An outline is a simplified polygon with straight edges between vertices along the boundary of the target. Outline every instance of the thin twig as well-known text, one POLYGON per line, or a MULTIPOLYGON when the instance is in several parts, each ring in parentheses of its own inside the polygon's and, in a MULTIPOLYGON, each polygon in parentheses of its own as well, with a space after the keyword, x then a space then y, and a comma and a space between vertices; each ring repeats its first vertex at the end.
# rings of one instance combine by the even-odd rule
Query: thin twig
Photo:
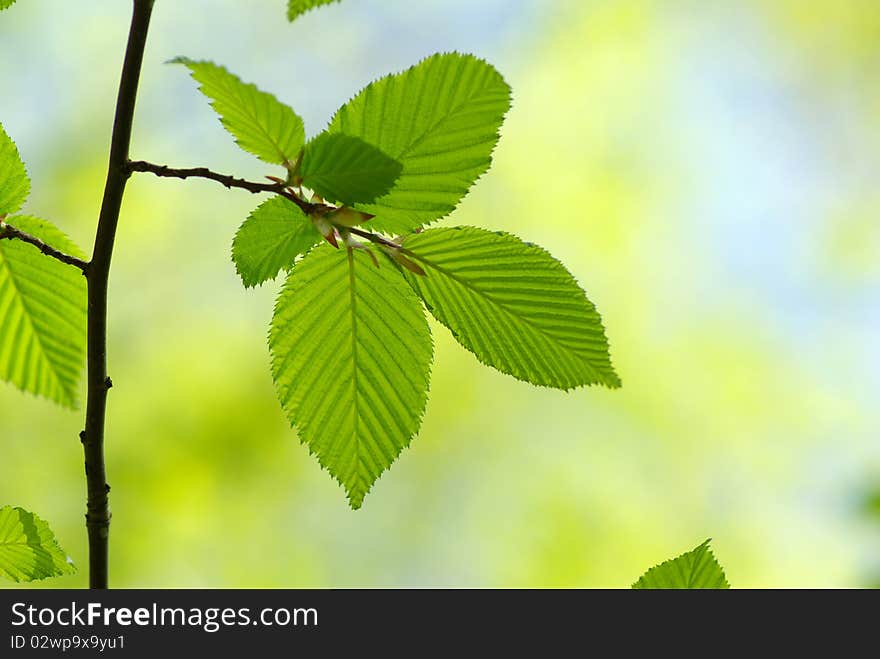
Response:
POLYGON ((32 245, 38 249, 44 254, 63 263, 77 268, 85 274, 88 270, 89 264, 85 261, 81 259, 63 252, 54 248, 38 238, 22 231, 0 219, 0 240, 7 239, 11 240, 16 239, 32 245))
MULTIPOLYGON (((126 164, 129 171, 150 173, 163 178, 175 178, 179 179, 200 178, 215 181, 230 189, 234 188, 245 190, 254 194, 265 193, 277 194, 293 202, 308 216, 322 215, 327 217, 336 208, 320 203, 310 203, 301 198, 282 182, 270 183, 255 182, 215 172, 205 167, 185 168, 174 168, 145 161, 130 161, 126 164)), ((356 228, 339 227, 374 243, 398 250, 407 251, 398 244, 377 234, 356 228)), ((328 221, 332 222, 332 218, 328 217, 328 221)))
POLYGON ((208 179, 219 183, 229 189, 235 188, 245 190, 253 194, 268 193, 281 195, 296 204, 302 211, 308 215, 319 209, 321 205, 307 202, 289 190, 284 183, 270 183, 254 182, 228 175, 218 173, 204 167, 188 168, 173 168, 166 165, 160 165, 144 161, 128 161, 127 165, 129 172, 140 172, 151 173, 158 177, 183 179, 194 178, 208 179))
POLYGON ((128 167, 130 171, 151 173, 159 177, 184 179, 191 178, 202 178, 215 181, 229 188, 236 188, 243 189, 255 194, 260 193, 276 193, 283 190, 283 184, 273 183, 252 182, 239 178, 214 172, 205 167, 185 168, 173 168, 166 165, 159 165, 144 161, 128 161, 128 167))

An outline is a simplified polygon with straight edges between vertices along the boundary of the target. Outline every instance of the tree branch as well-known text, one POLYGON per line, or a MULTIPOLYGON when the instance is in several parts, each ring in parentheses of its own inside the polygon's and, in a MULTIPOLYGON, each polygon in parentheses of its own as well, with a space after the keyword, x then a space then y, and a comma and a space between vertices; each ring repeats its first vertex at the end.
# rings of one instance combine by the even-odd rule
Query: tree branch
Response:
MULTIPOLYGON (((254 182, 228 175, 217 173, 205 167, 187 168, 173 168, 144 161, 134 161, 128 160, 127 165, 128 171, 133 172, 151 173, 158 177, 183 179, 196 178, 208 179, 219 183, 229 189, 242 189, 254 194, 263 193, 278 194, 293 202, 308 216, 319 214, 326 215, 337 209, 320 203, 311 203, 304 200, 283 183, 270 183, 254 182)), ((398 250, 404 249, 395 242, 375 233, 352 227, 338 226, 339 229, 361 237, 373 243, 398 250)))
POLYGON ((86 274, 88 270, 89 264, 85 261, 76 257, 63 252, 54 248, 38 238, 22 231, 0 219, 0 240, 7 239, 11 240, 16 239, 34 246, 44 254, 63 263, 77 268, 86 274))
POLYGON ((292 192, 282 183, 270 183, 254 182, 239 178, 214 172, 204 167, 190 168, 172 168, 166 165, 159 165, 144 161, 128 161, 127 167, 130 172, 138 172, 151 173, 158 177, 183 179, 194 178, 208 179, 219 183, 230 189, 234 188, 245 190, 253 194, 268 193, 281 195, 296 204, 305 214, 309 215, 319 209, 321 205, 307 202, 292 192))
POLYGON ((269 183, 253 182, 227 175, 216 173, 204 167, 190 168, 172 168, 166 165, 159 165, 143 161, 130 161, 127 162, 129 170, 133 172, 144 172, 151 173, 158 177, 183 179, 192 178, 202 178, 215 181, 229 188, 236 188, 243 189, 255 194, 260 193, 276 193, 284 189, 283 185, 276 183, 269 183))
POLYGON ((126 182, 130 175, 127 165, 139 79, 154 0, 133 0, 133 12, 118 92, 107 176, 91 262, 87 273, 88 289, 88 389, 85 428, 80 437, 83 444, 88 495, 86 521, 89 540, 89 576, 91 589, 104 589, 108 587, 108 553, 110 522, 109 495, 110 487, 107 483, 104 450, 107 393, 112 384, 107 374, 107 311, 109 274, 116 233, 126 182))

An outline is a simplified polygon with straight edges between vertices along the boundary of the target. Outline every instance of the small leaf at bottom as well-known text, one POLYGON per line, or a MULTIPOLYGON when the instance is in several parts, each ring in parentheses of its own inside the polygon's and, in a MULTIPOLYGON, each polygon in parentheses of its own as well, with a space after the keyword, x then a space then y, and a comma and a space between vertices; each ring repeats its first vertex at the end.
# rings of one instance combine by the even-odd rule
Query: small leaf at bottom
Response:
POLYGON ((18 507, 4 506, 0 508, 0 575, 17 582, 26 582, 75 573, 76 569, 69 557, 59 545, 47 523, 34 514, 18 507))
POLYGON ((710 540, 707 540, 693 550, 651 568, 631 587, 635 589, 726 589, 730 588, 723 570, 713 554, 709 546, 710 540))

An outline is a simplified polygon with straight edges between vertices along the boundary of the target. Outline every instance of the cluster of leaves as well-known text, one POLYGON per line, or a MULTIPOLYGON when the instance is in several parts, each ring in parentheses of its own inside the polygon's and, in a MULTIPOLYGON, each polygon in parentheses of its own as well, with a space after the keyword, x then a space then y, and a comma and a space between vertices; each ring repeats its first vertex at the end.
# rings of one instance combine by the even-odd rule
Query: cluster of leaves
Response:
MULTIPOLYGON (((544 250, 509 234, 470 227, 423 229, 426 225, 451 213, 478 178, 488 170, 512 93, 495 68, 474 56, 452 53, 432 56, 404 72, 375 81, 337 111, 326 130, 307 142, 302 120, 291 108, 213 63, 177 58, 191 73, 240 147, 270 164, 283 166, 286 193, 272 197, 253 211, 233 239, 233 259, 246 287, 259 285, 289 271, 276 306, 269 337, 274 381, 283 407, 312 453, 346 487, 352 507, 359 507, 373 483, 417 434, 427 401, 433 345, 425 307, 483 362, 526 382, 567 390, 592 383, 618 387, 600 317, 570 273, 544 250)), ((79 272, 43 256, 32 244, 6 239, 0 246, 0 376, 23 389, 74 407, 85 342, 85 285, 79 272)), ((58 228, 18 212, 30 187, 18 151, 5 132, 0 132, 0 216, 10 225, 75 256, 81 253, 58 228)), ((319 3, 290 2, 291 17, 319 3)))
MULTIPOLYGON (((346 489, 352 506, 358 508, 374 482, 416 435, 427 400, 433 346, 425 308, 483 363, 529 383, 566 390, 593 383, 619 387, 599 314, 566 268, 542 249, 509 234, 470 227, 422 228, 452 212, 478 178, 488 170, 502 123, 510 105, 510 89, 494 67, 474 57, 453 53, 433 56, 402 73, 383 78, 365 88, 335 114, 326 130, 307 142, 302 120, 292 109, 213 63, 179 58, 173 61, 187 66, 238 145, 267 163, 285 167, 284 192, 259 205, 242 225, 233 242, 233 260, 246 288, 288 274, 276 305, 269 336, 273 375, 282 406, 312 453, 346 489)), ((81 260, 81 251, 56 226, 29 215, 16 215, 29 195, 30 182, 16 146, 0 124, 0 378, 69 407, 75 407, 85 342, 86 308, 85 284, 80 272, 42 255, 35 243, 12 239, 24 234, 81 260)), ((45 521, 22 508, 0 507, 0 575, 15 581, 29 581, 76 572, 45 521)), ((695 549, 650 569, 632 587, 637 589, 730 588, 706 541, 695 549)), ((290 21, 308 10, 337 0, 288 0, 290 21)), ((0 11, 15 1, 0 0, 0 11)))
POLYGON ((0 510, 0 576, 19 582, 26 582, 75 573, 76 569, 72 561, 60 546, 46 522, 34 514, 18 507, 2 506, 0 510))
MULTIPOLYGON (((585 385, 619 386, 599 314, 567 269, 544 250, 509 234, 472 227, 424 228, 451 213, 490 165, 503 120, 510 107, 511 90, 495 68, 474 56, 449 53, 431 56, 406 71, 374 81, 338 110, 325 130, 307 142, 302 118, 278 99, 211 62, 179 58, 172 62, 186 66, 240 147, 269 164, 283 167, 278 192, 252 212, 233 239, 232 258, 246 288, 260 285, 287 272, 269 332, 273 376, 282 407, 313 455, 346 489, 352 507, 358 508, 373 484, 417 434, 427 401, 434 346, 425 308, 483 363, 531 384, 568 390, 585 385)), ((58 228, 28 215, 15 215, 27 197, 29 181, 13 140, 0 130, 0 232, 0 378, 69 407, 75 406, 85 344, 86 302, 84 277, 73 268, 43 256, 35 245, 13 239, 13 227, 78 258, 80 251, 58 228)), ((290 0, 290 19, 327 1, 290 0)))
POLYGON ((336 112, 327 129, 306 142, 302 119, 289 107, 214 63, 180 58, 173 61, 187 66, 238 145, 267 163, 283 166, 286 192, 263 203, 250 214, 233 240, 232 257, 245 287, 257 286, 287 271, 269 333, 273 375, 282 406, 310 450, 347 491, 352 507, 359 507, 370 488, 417 433, 427 401, 433 345, 425 308, 482 362, 526 382, 566 390, 593 383, 619 387, 599 314, 568 271, 544 250, 509 234, 470 227, 424 229, 426 225, 451 213, 478 178, 488 170, 512 93, 494 67, 471 55, 452 53, 431 56, 412 68, 370 84, 336 112))

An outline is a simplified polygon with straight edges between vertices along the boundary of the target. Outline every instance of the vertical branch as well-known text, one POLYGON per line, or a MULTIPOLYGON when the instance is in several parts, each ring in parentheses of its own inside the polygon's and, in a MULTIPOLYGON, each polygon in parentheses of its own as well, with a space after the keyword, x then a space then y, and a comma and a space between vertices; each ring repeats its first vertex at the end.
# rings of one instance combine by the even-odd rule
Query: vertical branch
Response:
POLYGON ((108 172, 92 257, 87 273, 88 285, 88 388, 85 429, 81 435, 84 451, 88 495, 86 520, 89 542, 90 587, 94 589, 108 588, 108 550, 110 523, 109 494, 110 488, 107 483, 104 454, 105 417, 108 391, 112 384, 107 375, 107 301, 109 273, 119 216, 126 183, 130 174, 127 164, 138 85, 149 24, 154 0, 133 0, 133 13, 118 93, 112 137, 108 172))

